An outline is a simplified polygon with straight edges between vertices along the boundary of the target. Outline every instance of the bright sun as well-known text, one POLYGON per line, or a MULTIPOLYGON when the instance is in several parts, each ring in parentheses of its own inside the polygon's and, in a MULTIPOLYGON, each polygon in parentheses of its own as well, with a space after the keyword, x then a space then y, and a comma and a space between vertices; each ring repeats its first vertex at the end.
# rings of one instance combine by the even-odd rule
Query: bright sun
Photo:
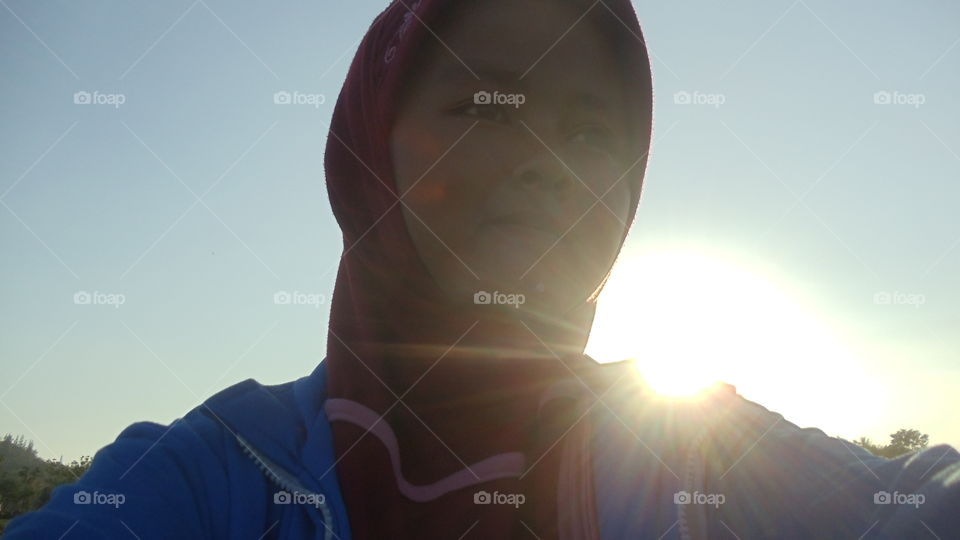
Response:
POLYGON ((838 419, 836 401, 868 403, 876 396, 873 382, 865 380, 863 374, 869 372, 817 312, 797 301, 803 295, 789 294, 787 287, 723 258, 690 251, 669 251, 622 257, 599 299, 598 310, 586 352, 601 362, 635 358, 641 374, 655 391, 674 396, 688 396, 718 381, 734 384, 740 393, 753 400, 774 405, 800 422, 822 425, 829 422, 836 432, 863 424, 862 410, 838 419))

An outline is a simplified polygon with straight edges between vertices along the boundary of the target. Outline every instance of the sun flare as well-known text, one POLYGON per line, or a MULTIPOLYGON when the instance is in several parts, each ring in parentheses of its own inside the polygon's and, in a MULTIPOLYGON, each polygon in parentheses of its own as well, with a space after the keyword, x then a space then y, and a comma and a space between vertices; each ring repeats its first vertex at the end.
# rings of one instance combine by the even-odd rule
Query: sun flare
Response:
POLYGON ((836 432, 861 427, 865 415, 880 411, 851 410, 847 415, 837 415, 837 401, 868 404, 876 399, 876 384, 864 375, 870 372, 818 311, 799 301, 805 296, 772 279, 772 272, 753 270, 724 258, 693 251, 663 251, 622 257, 599 299, 598 310, 586 352, 601 362, 634 358, 641 376, 654 391, 671 396, 690 396, 719 381, 733 384, 744 397, 780 408, 780 412, 809 425, 828 425, 836 432))

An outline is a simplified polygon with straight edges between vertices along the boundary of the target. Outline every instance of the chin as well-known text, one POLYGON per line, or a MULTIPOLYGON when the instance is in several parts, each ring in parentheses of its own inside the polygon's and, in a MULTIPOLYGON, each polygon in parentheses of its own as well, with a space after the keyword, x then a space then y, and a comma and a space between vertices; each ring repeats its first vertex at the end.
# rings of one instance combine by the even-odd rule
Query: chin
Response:
POLYGON ((521 311, 535 311, 555 313, 567 311, 583 304, 597 288, 600 278, 593 280, 594 268, 584 268, 583 264, 570 263, 577 260, 567 253, 564 246, 558 246, 543 258, 542 252, 511 250, 509 245, 490 246, 472 252, 468 263, 474 268, 480 280, 470 277, 470 287, 482 291, 524 295, 524 304, 519 307, 521 311))
POLYGON ((557 279, 563 277, 555 273, 551 275, 545 272, 531 271, 522 281, 505 279, 488 282, 491 291, 507 292, 523 295, 524 302, 518 307, 521 311, 555 315, 572 309, 584 303, 595 288, 588 289, 581 283, 575 283, 568 279, 557 279))

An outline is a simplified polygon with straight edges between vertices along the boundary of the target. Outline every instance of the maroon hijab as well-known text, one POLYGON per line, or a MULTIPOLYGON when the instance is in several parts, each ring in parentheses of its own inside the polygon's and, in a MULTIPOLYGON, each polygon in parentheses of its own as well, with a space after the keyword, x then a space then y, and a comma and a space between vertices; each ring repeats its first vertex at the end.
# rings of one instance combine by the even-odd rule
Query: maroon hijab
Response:
MULTIPOLYGON (((505 538, 535 534, 541 538, 597 536, 588 467, 582 466, 584 427, 576 401, 547 400, 564 394, 565 382, 589 379, 598 366, 581 352, 596 310, 593 298, 569 313, 555 314, 533 331, 488 315, 490 310, 457 307, 444 297, 422 262, 407 232, 394 182, 388 140, 406 75, 415 67, 426 39, 436 39, 428 27, 451 0, 395 0, 375 19, 356 53, 335 108, 325 154, 326 179, 331 205, 343 233, 344 247, 334 291, 327 344, 328 394, 326 410, 332 422, 338 477, 346 503, 354 538, 459 538, 505 538), (566 489, 581 493, 567 513, 558 494, 566 489), (531 357, 528 351, 545 342, 557 356, 531 357), (485 504, 483 492, 514 502, 523 496, 522 504, 485 504)), ((649 62, 637 18, 628 0, 606 0, 592 8, 607 12, 611 33, 619 34, 626 82, 634 91, 630 105, 634 157, 638 160, 623 181, 631 184, 633 199, 627 225, 633 221, 647 160, 652 126, 652 84, 649 62)))

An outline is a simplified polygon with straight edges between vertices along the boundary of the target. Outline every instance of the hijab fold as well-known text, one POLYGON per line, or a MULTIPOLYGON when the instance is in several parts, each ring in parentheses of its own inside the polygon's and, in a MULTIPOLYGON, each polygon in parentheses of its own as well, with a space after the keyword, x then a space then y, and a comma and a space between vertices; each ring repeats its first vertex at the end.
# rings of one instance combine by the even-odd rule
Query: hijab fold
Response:
MULTIPOLYGON (((531 537, 598 538, 590 475, 586 412, 596 397, 584 382, 596 378, 597 363, 581 353, 596 311, 592 297, 572 311, 528 324, 453 305, 433 282, 407 232, 393 177, 389 138, 406 74, 415 70, 426 40, 436 39, 428 26, 455 0, 395 0, 374 20, 356 53, 334 110, 325 153, 326 182, 332 210, 341 228, 344 244, 333 296, 327 342, 328 395, 325 410, 332 422, 338 477, 347 505, 352 533, 355 538, 455 538, 469 531, 467 538, 531 537), (499 504, 509 495, 523 495, 523 504, 499 504), (550 354, 530 354, 545 344, 550 354)), ((638 162, 623 181, 630 182, 633 199, 627 224, 632 223, 647 162, 652 122, 652 85, 649 62, 637 19, 629 0, 604 0, 611 32, 621 36, 625 82, 634 90, 629 108, 635 133, 631 142, 638 162)))

